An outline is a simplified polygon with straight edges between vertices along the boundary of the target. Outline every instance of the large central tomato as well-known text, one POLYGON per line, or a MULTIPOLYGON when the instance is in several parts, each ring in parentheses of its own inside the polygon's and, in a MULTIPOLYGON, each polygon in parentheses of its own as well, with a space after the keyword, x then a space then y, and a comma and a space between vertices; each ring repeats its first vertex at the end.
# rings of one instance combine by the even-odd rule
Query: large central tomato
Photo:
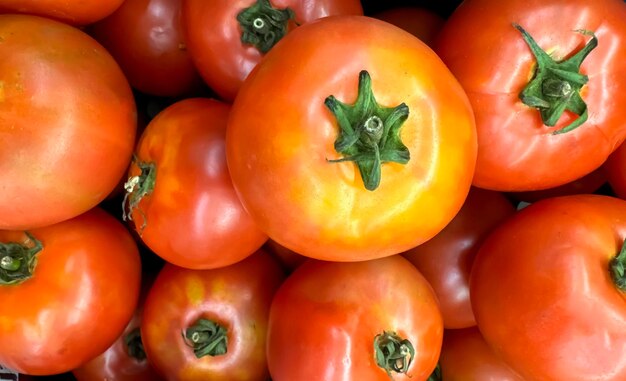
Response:
POLYGON ((332 16, 299 27, 285 37, 268 54, 244 84, 233 106, 227 132, 227 159, 233 182, 246 208, 262 230, 278 243, 294 251, 314 258, 345 261, 377 258, 401 252, 422 243, 440 231, 459 210, 469 190, 476 158, 476 138, 472 111, 463 90, 438 57, 416 37, 388 23, 361 16, 332 16))

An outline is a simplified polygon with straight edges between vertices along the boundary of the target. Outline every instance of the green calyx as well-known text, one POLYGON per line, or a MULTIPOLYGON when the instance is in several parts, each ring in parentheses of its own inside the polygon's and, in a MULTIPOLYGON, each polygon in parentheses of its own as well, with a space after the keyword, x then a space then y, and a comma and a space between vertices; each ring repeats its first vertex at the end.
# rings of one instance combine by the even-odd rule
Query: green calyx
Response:
POLYGON ((287 32, 289 21, 294 19, 294 13, 290 8, 280 9, 273 8, 268 0, 257 0, 256 3, 238 13, 237 18, 242 31, 241 40, 243 44, 247 44, 255 46, 261 53, 267 53, 287 32))
POLYGON ((228 343, 227 330, 222 326, 212 321, 200 318, 196 321, 193 326, 187 328, 183 334, 183 338, 188 346, 192 348, 196 357, 199 358, 206 356, 215 356, 227 354, 227 347, 228 343))
POLYGON ((37 255, 43 248, 42 243, 27 232, 25 232, 29 240, 27 244, 14 242, 4 243, 0 243, 0 285, 13 285, 21 283, 30 278, 33 274, 37 260, 37 255))
POLYGON ((609 269, 613 282, 617 288, 626 293, 626 240, 622 245, 622 247, 619 254, 613 258, 609 263, 609 269))
POLYGON ((524 104, 539 110, 544 125, 554 127, 566 109, 579 116, 568 125, 553 132, 555 134, 562 134, 573 130, 582 125, 588 119, 588 110, 586 104, 580 95, 580 90, 588 81, 588 77, 580 73, 580 66, 589 53, 597 46, 598 40, 592 32, 580 30, 576 31, 592 37, 587 44, 569 59, 557 62, 538 46, 536 42, 520 25, 514 24, 515 28, 521 33, 525 41, 531 50, 537 62, 533 78, 518 96, 524 104))
POLYGON ((132 214, 136 209, 142 217, 142 224, 137 228, 140 235, 146 225, 146 220, 145 215, 141 209, 137 209, 140 202, 144 197, 152 193, 156 182, 156 167, 155 163, 150 163, 138 161, 136 157, 133 157, 133 164, 137 166, 140 170, 140 175, 129 177, 123 186, 126 192, 122 201, 123 217, 122 215, 124 221, 133 220, 132 214))
POLYGON ((392 379, 392 372, 406 374, 415 356, 415 349, 410 341, 399 336, 394 332, 385 331, 375 336, 373 345, 374 349, 375 359, 378 366, 385 370, 388 376, 392 379))
POLYGON ((139 361, 143 361, 146 359, 146 355, 145 351, 141 337, 140 328, 136 327, 124 337, 124 343, 126 346, 128 355, 133 358, 139 361))
POLYGON ((359 77, 357 101, 351 105, 340 102, 332 95, 325 98, 325 104, 335 117, 340 129, 339 134, 334 144, 335 150, 344 157, 328 162, 335 163, 349 161, 355 161, 366 189, 372 191, 379 186, 381 179, 381 167, 383 163, 390 162, 405 164, 410 160, 410 152, 400 139, 400 128, 409 115, 409 107, 403 103, 395 107, 383 107, 378 104, 372 91, 371 78, 366 70, 360 72, 359 77))

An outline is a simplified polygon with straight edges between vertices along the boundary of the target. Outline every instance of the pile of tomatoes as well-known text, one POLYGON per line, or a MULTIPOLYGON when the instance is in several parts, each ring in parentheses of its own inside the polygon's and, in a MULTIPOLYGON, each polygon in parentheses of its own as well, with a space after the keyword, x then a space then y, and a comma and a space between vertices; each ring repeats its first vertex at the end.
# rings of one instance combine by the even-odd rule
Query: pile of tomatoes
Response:
POLYGON ((0 379, 96 380, 361 381, 409 380, 626 381, 626 125, 626 4, 621 0, 482 0, 381 3, 363 0, 0 0, 0 379))

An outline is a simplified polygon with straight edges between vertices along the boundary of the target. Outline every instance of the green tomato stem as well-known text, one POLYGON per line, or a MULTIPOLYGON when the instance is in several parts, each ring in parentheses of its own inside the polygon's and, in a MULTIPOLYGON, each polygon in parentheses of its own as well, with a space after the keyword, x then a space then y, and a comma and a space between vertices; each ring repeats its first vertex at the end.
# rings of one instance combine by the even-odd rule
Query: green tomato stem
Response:
POLYGON ((407 105, 403 103, 395 107, 383 107, 378 104, 373 94, 370 75, 365 69, 359 73, 358 95, 355 103, 351 105, 340 102, 332 94, 325 99, 325 104, 334 116, 339 128, 339 133, 334 145, 335 150, 344 157, 328 161, 332 163, 355 161, 366 189, 372 191, 378 188, 381 180, 381 165, 387 162, 394 162, 406 165, 410 159, 410 152, 400 139, 400 129, 408 117, 409 109, 407 105))
POLYGON ((577 31, 583 34, 593 36, 584 47, 568 59, 557 62, 538 46, 535 40, 518 24, 512 25, 519 31, 533 54, 537 62, 533 78, 518 96, 524 104, 539 110, 543 123, 547 126, 555 126, 563 114, 567 109, 579 116, 568 125, 553 132, 555 134, 567 133, 582 125, 588 119, 588 110, 586 104, 580 95, 580 90, 588 81, 588 77, 580 73, 580 67, 587 56, 598 45, 598 40, 592 32, 586 31, 577 31))
POLYGON ((183 334, 183 338, 189 347, 193 348, 194 353, 197 358, 200 358, 206 356, 217 356, 226 354, 228 349, 228 340, 226 328, 210 320, 201 318, 194 323, 191 327, 187 328, 183 334))

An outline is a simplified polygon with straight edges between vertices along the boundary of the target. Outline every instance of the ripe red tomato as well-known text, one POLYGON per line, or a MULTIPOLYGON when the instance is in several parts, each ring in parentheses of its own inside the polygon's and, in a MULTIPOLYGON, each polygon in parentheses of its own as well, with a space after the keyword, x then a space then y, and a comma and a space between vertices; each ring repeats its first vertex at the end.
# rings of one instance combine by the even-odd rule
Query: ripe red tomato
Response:
POLYGON ((163 380, 150 364, 146 357, 140 330, 141 319, 146 296, 155 278, 153 274, 147 273, 144 268, 141 293, 138 305, 131 320, 119 338, 103 353, 74 370, 72 374, 77 381, 159 381, 163 380))
POLYGON ((119 336, 131 318, 138 300, 141 272, 139 255, 135 242, 124 226, 113 217, 97 208, 75 218, 50 226, 28 231, 0 231, 0 352, 0 363, 15 371, 36 375, 48 375, 66 372, 78 367, 107 349, 119 336))
POLYGON ((0 15, 0 89, 0 229, 19 230, 49 225, 77 216, 98 204, 115 188, 129 164, 135 140, 136 124, 136 110, 132 92, 121 70, 106 50, 82 31, 59 22, 35 16, 19 15, 0 15))
POLYGON ((439 362, 444 381, 484 381, 488 380, 499 381, 525 381, 505 363, 495 355, 485 341, 477 327, 470 328, 447 330, 444 333, 443 343, 439 362))
POLYGON ((106 47, 120 65, 131 85, 136 89, 145 93, 160 96, 180 96, 200 87, 202 82, 187 51, 181 17, 182 0, 126 0, 114 13, 89 27, 90 34, 106 47))
POLYGON ((436 296, 427 281, 411 263, 399 255, 375 260, 343 263, 309 260, 296 269, 281 286, 275 296, 271 306, 268 333, 268 364, 273 381, 309 380, 314 381, 356 380, 363 381, 425 381, 435 368, 442 343, 443 323, 436 296))
POLYGON ((38 15, 55 19, 75 25, 86 25, 97 21, 105 17, 110 14, 123 3, 124 0, 0 0, 0 13, 24 13, 38 15))
POLYGON ((167 264, 158 276, 146 300, 141 330, 147 356, 153 364, 167 379, 181 381, 209 380, 214 381, 266 381, 269 375, 267 369, 265 344, 270 305, 275 292, 283 280, 284 275, 277 261, 265 252, 259 251, 244 260, 233 265, 210 270, 190 270, 167 264))
POLYGON ((363 11, 359 0, 271 0, 219 0, 215 1, 195 0, 184 0, 183 5, 183 22, 185 26, 189 51, 194 62, 205 82, 225 100, 232 101, 244 80, 265 54, 280 38, 296 26, 327 16, 347 14, 361 15, 363 11))
POLYGON ((200 98, 189 98, 171 105, 159 113, 147 126, 140 139, 127 184, 128 217, 133 220, 135 229, 149 248, 168 262, 186 268, 204 269, 225 266, 241 260, 261 247, 267 238, 243 208, 233 188, 226 163, 224 137, 230 106, 215 100, 200 98))
POLYGON ((507 0, 467 0, 461 4, 451 16, 440 33, 436 50, 466 90, 476 115, 479 148, 474 185, 484 188, 505 191, 526 191, 552 188, 575 180, 595 170, 626 137, 626 128, 622 108, 626 101, 626 76, 621 75, 626 61, 626 22, 626 8, 620 0, 507 0))
POLYGON ((386 22, 361 16, 331 16, 299 27, 288 35, 268 53, 243 86, 233 106, 227 132, 227 160, 233 183, 245 207, 263 231, 280 244, 300 254, 319 259, 346 261, 378 258, 408 250, 437 234, 458 212, 469 190, 476 153, 475 129, 471 108, 460 86, 432 50, 414 36, 386 22))
POLYGON ((434 12, 425 8, 406 6, 400 6, 387 9, 373 14, 372 17, 391 23, 405 30, 414 35, 427 44, 432 47, 437 36, 445 21, 441 16, 434 12))
POLYGON ((500 193, 472 187, 461 210, 447 226, 436 236, 427 242, 408 251, 403 254, 405 258, 412 262, 430 283, 438 297, 444 321, 445 328, 453 329, 464 328, 474 326, 476 322, 471 308, 469 286, 470 272, 474 258, 484 238, 496 227, 515 212, 515 207, 505 196, 500 193))
POLYGON ((470 292, 472 305, 479 328, 488 344, 502 359, 527 380, 563 381, 587 381, 592 380, 615 381, 626 380, 626 314, 624 269, 626 260, 626 202, 614 197, 595 195, 575 195, 541 200, 526 207, 503 223, 484 242, 475 259, 470 280, 470 292))

